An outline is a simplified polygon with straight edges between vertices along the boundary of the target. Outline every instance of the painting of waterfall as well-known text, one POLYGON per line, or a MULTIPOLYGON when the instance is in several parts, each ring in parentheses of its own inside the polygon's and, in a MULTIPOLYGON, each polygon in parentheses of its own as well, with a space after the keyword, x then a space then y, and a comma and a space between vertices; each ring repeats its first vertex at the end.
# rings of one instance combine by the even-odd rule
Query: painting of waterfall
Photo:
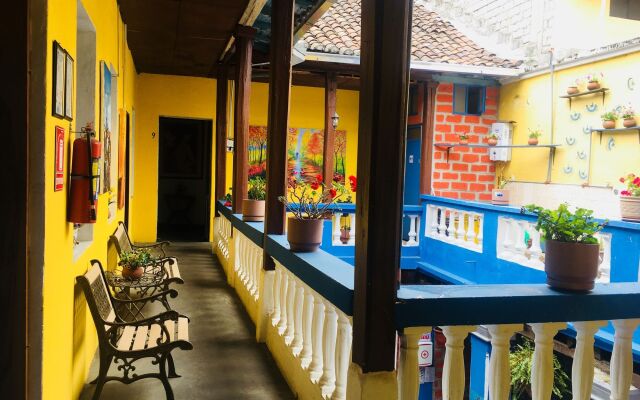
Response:
MULTIPOLYGON (((288 165, 289 174, 295 172, 306 181, 311 181, 322 172, 323 159, 324 134, 323 129, 309 128, 289 128, 287 143, 288 165)), ((248 143, 249 149, 249 178, 257 176, 266 177, 266 138, 267 128, 263 126, 250 126, 248 143)), ((334 178, 344 184, 346 154, 346 130, 337 130, 334 145, 334 178)))

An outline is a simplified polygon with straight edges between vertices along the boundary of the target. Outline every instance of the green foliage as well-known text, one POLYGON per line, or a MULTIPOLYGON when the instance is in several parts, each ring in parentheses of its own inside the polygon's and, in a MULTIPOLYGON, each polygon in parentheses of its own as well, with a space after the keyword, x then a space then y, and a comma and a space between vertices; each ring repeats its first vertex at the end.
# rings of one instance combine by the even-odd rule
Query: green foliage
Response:
POLYGON ((529 129, 529 138, 534 139, 536 139, 542 136, 542 131, 539 129, 529 129))
POLYGON ((554 240, 562 242, 570 242, 590 244, 598 244, 598 239, 593 236, 602 230, 608 221, 601 223, 596 221, 591 210, 579 208, 573 213, 569 210, 567 202, 559 206, 557 210, 551 210, 540 207, 533 204, 525 206, 522 211, 526 211, 537 214, 538 218, 536 228, 546 240, 554 240))
POLYGON ((146 249, 136 249, 129 252, 123 252, 120 256, 120 260, 118 264, 126 268, 133 270, 137 269, 139 267, 147 265, 152 262, 152 258, 150 252, 146 249))
POLYGON ((250 179, 249 182, 248 194, 248 198, 252 200, 265 200, 266 196, 266 180, 259 176, 257 176, 250 179))
MULTIPOLYGON (((523 344, 517 346, 515 351, 511 352, 509 356, 509 362, 511 370, 511 383, 513 398, 518 399, 524 397, 525 393, 530 389, 531 381, 531 369, 534 352, 534 348, 530 339, 525 339, 523 344)), ((558 358, 554 354, 553 359, 554 378, 553 393, 557 397, 562 398, 566 395, 570 395, 569 390, 569 377, 563 370, 558 358)))
POLYGON ((600 116, 603 121, 615 121, 619 118, 618 113, 614 110, 606 112, 600 116))

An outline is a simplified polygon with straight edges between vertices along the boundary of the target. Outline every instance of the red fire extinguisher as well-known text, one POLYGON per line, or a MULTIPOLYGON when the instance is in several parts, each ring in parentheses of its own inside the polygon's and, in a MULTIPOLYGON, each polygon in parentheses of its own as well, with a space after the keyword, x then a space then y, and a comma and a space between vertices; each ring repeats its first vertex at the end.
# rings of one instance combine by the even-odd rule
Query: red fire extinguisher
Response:
POLYGON ((100 169, 99 162, 102 150, 102 144, 94 138, 95 134, 91 126, 83 129, 85 136, 75 139, 73 146, 71 180, 70 185, 68 218, 69 222, 78 224, 85 223, 96 223, 98 200, 100 169))

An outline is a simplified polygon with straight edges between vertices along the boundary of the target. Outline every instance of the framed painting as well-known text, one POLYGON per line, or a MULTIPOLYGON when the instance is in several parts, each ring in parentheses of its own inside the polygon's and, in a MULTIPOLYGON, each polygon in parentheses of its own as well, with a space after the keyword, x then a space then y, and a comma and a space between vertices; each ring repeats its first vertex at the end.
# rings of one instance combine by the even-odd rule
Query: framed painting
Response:
POLYGON ((71 120, 73 119, 73 104, 74 82, 74 60, 65 50, 65 66, 64 105, 65 112, 64 113, 66 119, 71 120))
POLYGON ((52 114, 57 117, 64 118, 65 116, 65 76, 66 52, 57 41, 53 41, 53 77, 52 81, 53 85, 52 108, 52 114))
POLYGON ((101 86, 100 107, 100 139, 103 143, 103 193, 108 192, 111 188, 111 154, 112 150, 111 123, 111 95, 111 70, 105 62, 101 60, 100 65, 101 86))

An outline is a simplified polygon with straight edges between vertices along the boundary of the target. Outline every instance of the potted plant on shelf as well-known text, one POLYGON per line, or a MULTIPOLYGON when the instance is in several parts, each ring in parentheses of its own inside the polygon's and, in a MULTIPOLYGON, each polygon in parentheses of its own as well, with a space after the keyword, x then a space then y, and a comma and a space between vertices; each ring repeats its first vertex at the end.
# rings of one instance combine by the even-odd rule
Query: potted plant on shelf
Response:
POLYGON ((636 125, 635 112, 632 106, 630 104, 625 107, 622 108, 622 112, 621 112, 623 121, 623 125, 626 129, 627 128, 635 127, 636 125))
POLYGON ((134 279, 140 279, 144 272, 144 266, 148 265, 153 261, 150 252, 146 249, 133 249, 135 250, 122 252, 118 265, 122 266, 122 276, 127 279, 133 280, 134 279))
POLYGON ((468 144, 469 135, 463 133, 459 135, 459 144, 463 144, 464 145, 468 144))
POLYGON ((509 205, 510 195, 510 190, 505 188, 509 181, 503 175, 499 175, 496 182, 496 187, 492 189, 492 198, 491 203, 495 205, 509 205))
POLYGON ((243 221, 264 221, 266 190, 266 183, 265 179, 259 176, 255 176, 249 180, 248 199, 243 199, 242 206, 243 221))
POLYGON ((284 204, 287 210, 292 216, 288 217, 287 238, 292 252, 312 252, 317 250, 322 242, 323 225, 324 219, 331 216, 331 207, 347 191, 342 184, 333 181, 330 188, 326 188, 323 182, 322 175, 317 175, 310 183, 306 183, 295 173, 288 179, 288 196, 280 196, 279 200, 284 204))
POLYGON ((498 143, 498 136, 494 134, 491 134, 488 136, 487 143, 490 146, 496 146, 498 143))
POLYGON ((601 73, 594 73, 587 75, 587 89, 591 91, 591 90, 595 90, 600 89, 603 76, 603 74, 601 73))
POLYGON ((640 222, 640 177, 632 173, 620 178, 620 182, 626 184, 626 189, 620 192, 620 200, 621 218, 624 220, 636 222, 640 222))
POLYGON ((531 145, 537 145, 539 142, 538 138, 542 136, 542 133, 540 129, 529 129, 528 144, 531 145))
POLYGON ((618 119, 618 115, 616 111, 612 110, 607 112, 601 115, 601 116, 603 128, 608 129, 614 129, 616 125, 616 120, 618 119))
POLYGON ((579 92, 579 90, 578 85, 579 87, 582 83, 582 79, 579 78, 575 80, 575 84, 568 87, 567 90, 567 94, 570 95, 578 94, 579 92))
POLYGON ((593 211, 581 208, 577 208, 573 214, 569 209, 568 204, 564 203, 555 210, 550 210, 534 205, 528 205, 522 209, 536 214, 538 218, 536 228, 545 240, 545 271, 547 275, 547 283, 551 288, 564 290, 581 291, 589 291, 593 289, 598 272, 600 244, 595 235, 603 229, 607 222, 600 223, 593 218, 593 211))

